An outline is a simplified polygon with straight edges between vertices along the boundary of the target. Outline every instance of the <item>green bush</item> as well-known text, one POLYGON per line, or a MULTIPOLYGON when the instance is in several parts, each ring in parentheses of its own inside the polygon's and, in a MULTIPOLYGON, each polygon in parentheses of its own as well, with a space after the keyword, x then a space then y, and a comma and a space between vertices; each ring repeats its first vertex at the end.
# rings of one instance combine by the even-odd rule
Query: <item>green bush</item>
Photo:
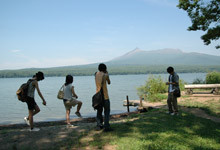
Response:
POLYGON ((159 100, 164 99, 164 96, 162 96, 162 92, 163 93, 167 92, 168 87, 167 86, 161 77, 162 76, 158 76, 150 75, 148 79, 145 84, 146 85, 140 86, 138 89, 137 87, 138 95, 144 97, 145 101, 146 99, 153 102, 157 101, 161 101, 159 100))
POLYGON ((211 72, 206 75, 206 83, 209 84, 215 84, 220 83, 220 72, 213 71, 215 72, 211 72))
MULTIPOLYGON (((167 98, 167 95, 164 95, 164 93, 167 93, 168 89, 168 85, 166 85, 166 82, 159 76, 150 75, 148 79, 145 84, 146 85, 141 86, 137 88, 137 94, 142 97, 146 100, 150 101, 151 102, 155 102, 160 101, 167 98)), ((180 90, 184 90, 184 84, 186 84, 187 83, 182 80, 180 78, 179 83, 180 90)))
POLYGON ((205 81, 199 78, 195 78, 197 79, 194 79, 192 84, 205 84, 205 81))

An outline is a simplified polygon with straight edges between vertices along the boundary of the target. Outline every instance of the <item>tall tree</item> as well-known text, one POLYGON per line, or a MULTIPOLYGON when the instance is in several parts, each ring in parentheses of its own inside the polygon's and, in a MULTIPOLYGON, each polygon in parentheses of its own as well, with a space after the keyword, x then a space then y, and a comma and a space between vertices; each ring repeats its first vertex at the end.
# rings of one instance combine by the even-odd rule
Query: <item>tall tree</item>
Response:
MULTIPOLYGON (((200 30, 205 31, 207 32, 203 35, 201 37, 205 45, 209 45, 213 40, 219 40, 220 36, 220 0, 179 0, 179 3, 177 7, 186 11, 187 12, 189 17, 191 18, 192 24, 188 29, 189 31, 193 31, 200 30)), ((216 46, 217 49, 220 48, 220 44, 216 46)))

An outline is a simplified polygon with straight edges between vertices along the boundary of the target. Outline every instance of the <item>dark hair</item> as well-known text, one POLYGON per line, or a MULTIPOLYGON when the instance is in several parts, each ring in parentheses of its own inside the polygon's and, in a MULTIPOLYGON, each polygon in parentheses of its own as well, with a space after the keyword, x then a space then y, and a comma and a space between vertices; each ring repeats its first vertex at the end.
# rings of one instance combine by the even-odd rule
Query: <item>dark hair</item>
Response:
POLYGON ((99 64, 98 69, 100 71, 106 72, 107 68, 105 64, 104 63, 100 63, 102 64, 99 64))
POLYGON ((174 72, 174 68, 170 66, 170 67, 167 68, 167 72, 170 73, 174 72))
POLYGON ((39 71, 39 72, 34 75, 35 76, 32 76, 37 78, 37 81, 43 80, 44 78, 44 73, 39 71))
POLYGON ((66 78, 65 86, 66 86, 71 83, 73 82, 73 76, 71 75, 67 75, 66 78))

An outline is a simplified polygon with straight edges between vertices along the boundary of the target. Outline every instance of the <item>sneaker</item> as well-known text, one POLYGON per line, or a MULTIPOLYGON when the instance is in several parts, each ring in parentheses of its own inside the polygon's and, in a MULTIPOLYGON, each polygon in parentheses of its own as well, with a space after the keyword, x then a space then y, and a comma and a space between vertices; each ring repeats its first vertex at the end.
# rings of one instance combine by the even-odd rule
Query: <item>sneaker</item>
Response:
POLYGON ((171 116, 172 114, 172 116, 176 114, 174 113, 170 113, 171 116))
POLYGON ((30 126, 29 119, 28 121, 27 117, 24 117, 24 120, 27 125, 30 126))
POLYGON ((75 126, 71 124, 67 124, 67 128, 70 128, 75 126))
POLYGON ((37 132, 41 130, 38 128, 32 128, 34 129, 29 129, 30 132, 37 132))
POLYGON ((75 112, 76 115, 80 118, 82 118, 81 114, 79 113, 81 112, 75 112))
POLYGON ((96 126, 96 131, 99 131, 103 129, 103 126, 96 126))
POLYGON ((179 113, 177 112, 175 113, 174 114, 174 115, 179 116, 179 113))

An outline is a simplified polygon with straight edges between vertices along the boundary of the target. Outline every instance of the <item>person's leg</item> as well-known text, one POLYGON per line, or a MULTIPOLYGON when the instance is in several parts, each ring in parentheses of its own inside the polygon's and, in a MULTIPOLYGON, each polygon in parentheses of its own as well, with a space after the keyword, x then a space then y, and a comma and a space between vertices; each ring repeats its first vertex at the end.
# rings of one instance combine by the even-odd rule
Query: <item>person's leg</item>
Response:
POLYGON ((81 101, 78 101, 77 105, 77 109, 76 113, 79 113, 80 109, 81 109, 82 103, 81 101))
POLYGON ((173 96, 173 100, 172 104, 173 102, 174 113, 178 113, 178 108, 177 101, 177 97, 175 96, 173 96))
POLYGON ((173 113, 172 104, 172 93, 168 93, 168 97, 167 101, 169 113, 173 113))
POLYGON ((33 123, 33 118, 34 110, 29 110, 29 115, 28 117, 29 121, 30 127, 32 130, 34 126, 33 123))
POLYGON ((110 101, 108 100, 104 100, 104 127, 105 129, 109 129, 110 127, 109 121, 110 119, 110 101))
POLYGON ((70 123, 70 109, 66 109, 66 121, 69 126, 70 123))
POLYGON ((103 107, 101 103, 97 108, 97 116, 96 114, 97 127, 101 127, 102 129, 103 125, 103 115, 102 117, 103 107))
POLYGON ((38 105, 35 105, 35 110, 34 108, 33 116, 40 112, 40 109, 38 105))

